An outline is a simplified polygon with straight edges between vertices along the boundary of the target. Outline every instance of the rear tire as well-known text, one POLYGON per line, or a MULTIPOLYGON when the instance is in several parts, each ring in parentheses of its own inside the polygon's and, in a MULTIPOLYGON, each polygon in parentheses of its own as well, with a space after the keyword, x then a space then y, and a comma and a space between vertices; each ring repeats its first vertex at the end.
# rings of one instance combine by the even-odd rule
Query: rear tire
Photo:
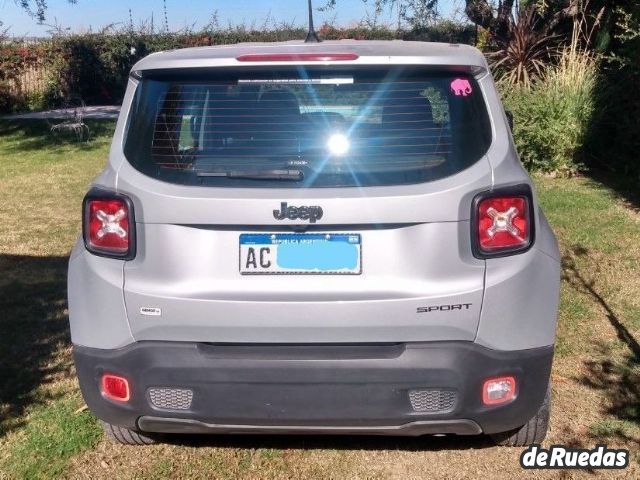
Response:
POLYGON ((523 427, 509 431, 491 435, 494 442, 499 445, 504 446, 519 447, 528 446, 534 444, 539 444, 545 439, 548 429, 550 413, 550 386, 547 390, 544 400, 540 408, 534 417, 527 422, 523 427))
POLYGON ((157 439, 144 433, 104 422, 101 422, 106 435, 111 441, 125 445, 151 445, 157 443, 157 439))

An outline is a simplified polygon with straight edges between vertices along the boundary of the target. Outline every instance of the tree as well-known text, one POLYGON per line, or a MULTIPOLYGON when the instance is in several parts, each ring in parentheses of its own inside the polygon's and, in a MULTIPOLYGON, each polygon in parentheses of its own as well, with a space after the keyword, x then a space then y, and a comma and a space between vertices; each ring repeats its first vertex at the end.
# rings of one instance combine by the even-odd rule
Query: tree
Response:
POLYGON ((582 0, 524 0, 520 2, 516 0, 500 0, 495 8, 490 0, 465 0, 465 13, 471 21, 487 30, 497 42, 507 42, 511 39, 510 31, 514 21, 514 6, 517 11, 516 15, 522 11, 535 11, 536 15, 543 21, 544 29, 548 32, 552 32, 564 19, 576 15, 581 4, 590 3, 582 0))
MULTIPOLYGON (((514 21, 514 12, 535 7, 535 11, 539 14, 546 24, 545 28, 551 31, 567 17, 575 14, 578 5, 587 0, 465 0, 465 13, 469 20, 489 32, 492 39, 499 43, 508 42, 511 37, 511 32, 514 21)), ((439 16, 437 11, 439 0, 361 0, 366 4, 372 4, 378 15, 386 8, 397 11, 399 19, 407 21, 411 28, 421 28, 428 25, 439 16)), ((339 0, 327 0, 324 8, 334 8, 339 0)))
MULTIPOLYGON (((30 15, 36 19, 41 23, 45 20, 46 16, 46 12, 48 4, 48 0, 14 0, 16 4, 26 11, 30 15)), ((69 3, 75 4, 78 0, 65 0, 69 3)))
MULTIPOLYGON (((390 12, 397 11, 398 25, 399 29, 403 21, 407 22, 412 29, 421 29, 428 26, 436 20, 438 16, 437 10, 438 0, 361 0, 368 5, 372 5, 376 16, 380 15, 387 8, 390 12)), ((338 0, 327 0, 325 4, 320 10, 333 9, 336 5, 338 0)))

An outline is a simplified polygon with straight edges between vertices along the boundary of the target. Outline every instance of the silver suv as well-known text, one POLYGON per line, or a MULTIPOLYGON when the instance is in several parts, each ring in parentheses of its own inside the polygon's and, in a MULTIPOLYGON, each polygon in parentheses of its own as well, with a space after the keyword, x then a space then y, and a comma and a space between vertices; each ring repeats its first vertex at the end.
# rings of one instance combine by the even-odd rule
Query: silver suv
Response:
POLYGON ((164 52, 148 56, 133 67, 107 165, 83 201, 83 233, 70 258, 68 291, 71 328, 77 372, 85 401, 114 439, 129 444, 150 443, 161 433, 333 433, 403 435, 489 433, 505 445, 523 445, 543 440, 549 418, 549 382, 555 336, 560 274, 559 249, 515 150, 508 121, 482 53, 470 46, 396 41, 329 41, 321 43, 248 44, 164 52))

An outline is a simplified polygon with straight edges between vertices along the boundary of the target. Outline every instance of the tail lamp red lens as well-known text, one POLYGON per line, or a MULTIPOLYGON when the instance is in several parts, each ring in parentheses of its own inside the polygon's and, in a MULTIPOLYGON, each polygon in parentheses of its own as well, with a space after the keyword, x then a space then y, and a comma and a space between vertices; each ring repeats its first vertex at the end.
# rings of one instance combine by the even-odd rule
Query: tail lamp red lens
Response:
POLYGON ((505 248, 520 247, 528 243, 528 217, 527 200, 523 197, 498 197, 482 200, 478 205, 478 228, 479 244, 482 249, 488 251, 505 248))
POLYGON ((271 54, 247 54, 236 57, 236 60, 240 62, 288 62, 309 61, 313 62, 346 61, 351 61, 359 59, 359 55, 352 53, 293 53, 271 54))
POLYGON ((125 201, 113 199, 111 200, 90 200, 88 204, 89 224, 89 241, 92 247, 107 250, 116 253, 127 252, 129 245, 128 209, 125 201))
POLYGON ((103 374, 101 381, 101 390, 104 397, 119 402, 126 402, 130 400, 130 390, 128 380, 124 377, 111 374, 103 374))
POLYGON ((517 188, 518 192, 508 193, 493 192, 489 195, 480 195, 474 203, 474 210, 472 214, 474 218, 473 227, 474 244, 476 257, 484 258, 521 252, 529 248, 533 240, 533 221, 531 197, 530 190, 525 192, 526 187, 517 188))
POLYGON ((496 405, 508 403, 514 399, 516 394, 516 379, 512 376, 506 376, 488 379, 484 382, 482 392, 483 403, 486 405, 496 405))
POLYGON ((120 258, 130 258, 134 252, 135 238, 132 203, 125 197, 109 193, 103 194, 90 192, 85 199, 83 225, 85 245, 88 250, 98 255, 120 258))

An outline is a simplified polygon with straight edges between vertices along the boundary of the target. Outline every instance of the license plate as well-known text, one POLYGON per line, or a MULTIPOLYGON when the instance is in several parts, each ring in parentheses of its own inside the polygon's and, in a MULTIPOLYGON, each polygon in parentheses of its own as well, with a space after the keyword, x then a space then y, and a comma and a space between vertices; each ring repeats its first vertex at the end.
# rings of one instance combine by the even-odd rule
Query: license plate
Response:
POLYGON ((239 239, 240 249, 240 261, 239 266, 241 274, 349 274, 356 275, 361 273, 361 234, 337 234, 329 233, 307 234, 288 234, 241 234, 239 239))

